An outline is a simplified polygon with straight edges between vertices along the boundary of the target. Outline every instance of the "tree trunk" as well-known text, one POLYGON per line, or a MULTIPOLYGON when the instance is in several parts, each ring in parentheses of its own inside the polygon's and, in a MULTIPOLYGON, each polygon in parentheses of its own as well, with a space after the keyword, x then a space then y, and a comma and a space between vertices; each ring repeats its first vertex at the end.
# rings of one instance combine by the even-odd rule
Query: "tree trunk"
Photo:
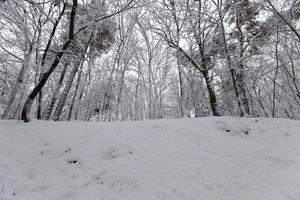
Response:
POLYGON ((70 121, 72 117, 72 114, 75 101, 78 91, 81 78, 82 70, 82 65, 84 64, 81 64, 81 65, 80 69, 81 68, 78 74, 78 77, 75 90, 74 95, 72 99, 72 100, 68 116, 67 120, 70 121))
POLYGON ((247 98, 246 89, 245 77, 243 60, 244 56, 244 51, 245 37, 240 23, 241 19, 239 17, 237 13, 236 15, 236 25, 238 37, 239 47, 239 58, 240 60, 238 64, 237 65, 237 70, 235 70, 235 75, 238 88, 238 94, 240 95, 242 107, 241 108, 244 116, 245 115, 249 115, 250 113, 249 103, 247 98))
POLYGON ((272 108, 272 117, 275 118, 276 114, 276 101, 275 103, 276 97, 276 81, 278 73, 279 65, 279 57, 278 53, 279 39, 279 32, 278 27, 277 25, 276 38, 275 54, 276 62, 276 68, 274 77, 273 82, 273 91, 272 108))
POLYGON ((81 90, 77 101, 78 101, 78 105, 76 110, 75 113, 75 117, 74 115, 75 120, 78 120, 79 111, 81 106, 79 105, 81 105, 81 101, 85 90, 85 88, 89 86, 89 83, 87 83, 87 76, 88 75, 84 76, 84 83, 81 90))
POLYGON ((206 82, 207 89, 208 89, 210 105, 214 116, 220 116, 220 115, 217 109, 217 102, 215 93, 214 89, 212 85, 212 82, 210 78, 207 70, 203 70, 202 73, 206 82))
POLYGON ((81 61, 75 61, 75 64, 69 76, 69 78, 63 91, 60 98, 56 108, 53 115, 52 119, 55 121, 58 121, 62 112, 64 106, 69 92, 76 74, 80 66, 83 62, 81 61))
POLYGON ((182 74, 182 69, 180 67, 179 58, 177 58, 178 70, 179 84, 180 98, 179 96, 180 110, 180 117, 184 117, 185 115, 184 97, 183 79, 182 74))
POLYGON ((121 73, 119 88, 117 96, 116 105, 115 115, 115 119, 118 120, 119 118, 119 112, 121 104, 122 93, 124 81, 125 74, 126 68, 125 70, 126 66, 125 65, 121 73))
POLYGON ((139 111, 139 105, 138 94, 140 82, 140 68, 141 68, 139 63, 138 62, 137 82, 135 86, 134 104, 134 120, 140 120, 139 111))
POLYGON ((69 63, 66 63, 64 66, 63 71, 61 73, 60 78, 58 84, 55 89, 50 102, 49 106, 47 108, 44 118, 45 120, 49 120, 51 116, 51 114, 52 112, 57 99, 57 96, 59 92, 59 90, 63 82, 66 72, 67 66, 68 68, 69 63))
POLYGON ((37 112, 37 118, 38 120, 42 119, 42 98, 43 94, 42 90, 41 90, 38 95, 38 99, 37 112))

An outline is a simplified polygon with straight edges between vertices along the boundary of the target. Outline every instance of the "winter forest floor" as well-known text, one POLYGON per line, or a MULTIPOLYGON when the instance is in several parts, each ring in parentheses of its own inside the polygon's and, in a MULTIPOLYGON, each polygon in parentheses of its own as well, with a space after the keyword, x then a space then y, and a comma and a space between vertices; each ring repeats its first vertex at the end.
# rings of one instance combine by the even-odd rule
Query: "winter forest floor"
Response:
POLYGON ((127 122, 96 123, 92 122, 56 122, 34 121, 30 123, 24 123, 17 121, 0 121, 0 200, 141 200, 300 200, 300 121, 296 121, 281 119, 263 119, 222 117, 218 118, 210 118, 127 122))

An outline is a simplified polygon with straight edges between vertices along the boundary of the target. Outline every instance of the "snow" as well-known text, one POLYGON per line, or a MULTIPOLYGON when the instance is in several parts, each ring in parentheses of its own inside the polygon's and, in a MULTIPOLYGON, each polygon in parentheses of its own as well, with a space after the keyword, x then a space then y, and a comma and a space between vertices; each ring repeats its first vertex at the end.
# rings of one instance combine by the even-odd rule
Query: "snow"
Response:
POLYGON ((286 200, 300 200, 300 122, 282 119, 210 117, 198 119, 159 120, 132 122, 115 122, 107 123, 85 122, 56 122, 34 121, 30 123, 24 123, 17 121, 0 121, 0 200, 139 200, 286 200))

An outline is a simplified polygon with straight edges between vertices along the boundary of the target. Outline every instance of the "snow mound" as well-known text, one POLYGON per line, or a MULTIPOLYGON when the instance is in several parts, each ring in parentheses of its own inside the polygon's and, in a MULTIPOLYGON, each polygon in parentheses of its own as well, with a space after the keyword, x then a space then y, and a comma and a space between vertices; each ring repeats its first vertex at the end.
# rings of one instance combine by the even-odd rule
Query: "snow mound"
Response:
POLYGON ((300 122, 282 119, 262 119, 219 117, 220 118, 208 117, 210 118, 191 119, 101 123, 89 122, 54 122, 34 121, 26 124, 18 121, 0 121, 0 200, 147 200, 294 200, 300 200, 300 122))

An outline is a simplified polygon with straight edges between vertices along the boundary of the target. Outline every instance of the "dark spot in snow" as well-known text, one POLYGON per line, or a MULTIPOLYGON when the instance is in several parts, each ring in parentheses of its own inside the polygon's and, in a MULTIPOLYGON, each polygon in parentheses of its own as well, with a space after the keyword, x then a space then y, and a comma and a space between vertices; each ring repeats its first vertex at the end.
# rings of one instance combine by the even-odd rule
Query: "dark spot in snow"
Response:
POLYGON ((40 154, 43 155, 45 154, 45 151, 41 151, 40 154))
POLYGON ((133 154, 133 152, 129 150, 128 152, 129 154, 133 154))
POLYGON ((69 163, 67 164, 74 164, 78 163, 78 160, 74 159, 66 161, 69 163))
POLYGON ((286 136, 290 136, 290 134, 288 133, 286 133, 286 136))
POLYGON ((16 192, 15 191, 11 194, 14 196, 16 196, 16 192))
POLYGON ((260 120, 256 120, 254 122, 256 123, 260 120))
POLYGON ((224 130, 227 132, 231 132, 231 130, 229 129, 224 130))
POLYGON ((245 135, 248 135, 250 133, 248 132, 250 131, 246 130, 244 131, 243 131, 245 135))

